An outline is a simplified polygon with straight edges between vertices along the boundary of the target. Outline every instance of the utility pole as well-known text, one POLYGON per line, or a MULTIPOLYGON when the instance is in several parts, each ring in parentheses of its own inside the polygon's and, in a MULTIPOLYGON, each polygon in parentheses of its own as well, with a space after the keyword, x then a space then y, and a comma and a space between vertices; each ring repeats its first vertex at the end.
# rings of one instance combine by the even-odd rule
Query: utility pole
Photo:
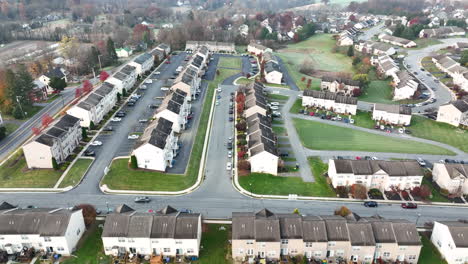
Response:
POLYGON ((22 108, 19 98, 21 98, 21 96, 16 96, 16 100, 19 106, 24 118, 26 118, 25 113, 22 108))
POLYGON ((419 217, 420 219, 421 215, 420 213, 417 214, 416 227, 418 226, 419 217))
POLYGON ((98 59, 100 67, 101 72, 102 70, 102 66, 100 58, 102 55, 98 55, 98 59))

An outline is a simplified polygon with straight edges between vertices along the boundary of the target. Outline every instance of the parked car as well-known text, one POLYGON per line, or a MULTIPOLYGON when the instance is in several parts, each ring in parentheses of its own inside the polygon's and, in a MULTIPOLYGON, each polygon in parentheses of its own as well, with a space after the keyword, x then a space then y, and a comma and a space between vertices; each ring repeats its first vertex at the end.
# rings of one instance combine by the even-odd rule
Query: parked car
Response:
POLYGON ((190 209, 183 208, 178 211, 181 213, 186 213, 190 214, 194 212, 190 209))
POLYGON ((409 202, 405 203, 402 203, 401 206, 402 208, 407 209, 417 209, 418 205, 417 207, 417 204, 409 202))
POLYGON ((130 107, 135 105, 135 102, 134 101, 130 101, 127 103, 127 107, 128 105, 130 107))
POLYGON ((87 150, 84 152, 84 156, 95 156, 95 151, 91 150, 87 150))
POLYGON ((101 146, 103 143, 100 141, 94 140, 96 141, 91 142, 90 145, 95 146, 101 146))
POLYGON ((161 89, 160 87, 161 91, 167 91, 171 88, 167 87, 161 87, 161 89))
POLYGON ((148 122, 148 119, 139 119, 138 122, 140 123, 144 123, 148 122))
POLYGON ((138 196, 140 197, 136 197, 134 201, 136 202, 134 203, 148 203, 152 200, 149 197, 145 196, 138 196))
POLYGON ((227 148, 228 150, 232 150, 233 146, 234 145, 230 142, 227 143, 227 148))
POLYGON ((370 158, 372 159, 370 160, 378 160, 378 158, 374 156, 370 158))
POLYGON ((281 157, 288 157, 289 155, 289 153, 287 152, 283 152, 278 155, 281 157))
POLYGON ((270 104, 273 106, 278 106, 281 104, 278 102, 271 102, 270 104))
POLYGON ((226 170, 230 170, 228 171, 232 170, 232 163, 230 162, 228 162, 226 166, 226 170))
POLYGON ((417 158, 417 163, 418 161, 419 165, 423 167, 426 166, 426 161, 425 163, 424 159, 420 158, 417 158))
POLYGON ((232 158, 232 152, 230 149, 228 152, 228 158, 232 158))
POLYGON ((229 116, 229 119, 228 117, 229 122, 233 122, 234 119, 233 116, 229 116))
POLYGON ((109 120, 112 122, 120 122, 122 119, 118 117, 114 117, 109 120))
POLYGON ((138 139, 139 137, 139 135, 133 134, 134 135, 130 135, 129 134, 128 139, 133 140, 134 139, 138 139))
POLYGON ((151 105, 150 103, 149 108, 154 109, 158 108, 158 105, 152 104, 151 105))
POLYGON ((270 106, 270 109, 273 110, 279 110, 279 107, 277 106, 272 106, 274 105, 270 106))
POLYGON ((153 82, 151 79, 147 79, 145 82, 145 83, 150 84, 153 82))
POLYGON ((120 112, 117 112, 115 116, 117 117, 121 117, 119 118, 124 117, 126 116, 126 113, 123 111, 118 111, 120 112))
POLYGON ((113 131, 113 127, 112 126, 108 126, 104 128, 103 131, 109 131, 107 132, 112 131, 113 131))
POLYGON ((356 123, 355 122, 354 119, 349 119, 349 123, 352 124, 356 123))
POLYGON ((365 203, 364 201, 364 206, 367 207, 378 207, 378 203, 374 201, 366 201, 365 203))

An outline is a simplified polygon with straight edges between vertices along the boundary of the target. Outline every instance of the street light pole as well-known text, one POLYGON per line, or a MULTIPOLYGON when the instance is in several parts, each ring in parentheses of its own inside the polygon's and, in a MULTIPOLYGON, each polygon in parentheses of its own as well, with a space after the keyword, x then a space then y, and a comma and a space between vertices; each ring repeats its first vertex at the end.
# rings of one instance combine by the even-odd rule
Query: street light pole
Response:
POLYGON ((107 214, 109 214, 109 205, 107 201, 106 200, 107 214))
POLYGON ((21 96, 16 96, 16 100, 19 106, 24 118, 26 118, 25 114, 22 108, 19 98, 21 98, 21 96))
POLYGON ((98 55, 98 59, 100 67, 101 72, 102 70, 102 66, 100 58, 102 55, 98 55))
POLYGON ((420 213, 417 214, 416 227, 418 226, 419 217, 420 219, 421 215, 420 213))

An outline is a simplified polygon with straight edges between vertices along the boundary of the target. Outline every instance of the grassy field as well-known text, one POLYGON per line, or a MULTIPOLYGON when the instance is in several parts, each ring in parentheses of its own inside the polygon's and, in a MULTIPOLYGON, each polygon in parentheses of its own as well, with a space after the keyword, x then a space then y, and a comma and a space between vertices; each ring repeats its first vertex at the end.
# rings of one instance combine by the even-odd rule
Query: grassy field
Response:
POLYGON ((282 177, 265 174, 253 173, 248 176, 239 176, 239 184, 246 190, 257 194, 274 195, 284 195, 295 194, 303 196, 328 197, 336 197, 336 193, 334 191, 327 183, 326 179, 323 175, 328 169, 328 165, 324 163, 317 157, 310 157, 309 162, 312 171, 315 178, 315 182, 305 182, 299 177, 282 177))
POLYGON ((270 94, 272 93, 268 94, 268 98, 272 100, 277 100, 281 101, 288 100, 289 97, 285 95, 275 94, 270 94))
POLYGON ((78 159, 70 169, 65 177, 62 181, 59 186, 59 188, 64 188, 70 186, 74 186, 79 183, 85 172, 89 167, 93 161, 92 159, 78 159))
POLYGON ((379 80, 374 80, 373 82, 372 80, 366 89, 365 88, 361 96, 359 96, 359 100, 367 102, 379 103, 394 104, 398 102, 392 101, 392 94, 393 88, 390 86, 389 81, 379 80))
POLYGON ((291 113, 297 114, 299 111, 300 110, 305 108, 302 105, 302 99, 297 99, 291 107, 290 112, 291 113))
POLYGON ((12 133, 17 129, 18 129, 20 125, 13 123, 5 123, 4 125, 6 129, 6 135, 8 135, 12 133))
POLYGON ((360 111, 358 110, 356 114, 353 118, 355 121, 355 125, 366 128, 373 129, 376 122, 371 119, 371 113, 369 112, 360 111))
POLYGON ((288 45, 286 49, 277 50, 279 55, 289 61, 293 61, 298 68, 305 60, 310 60, 314 66, 315 69, 324 71, 353 73, 352 66, 352 62, 351 58, 339 53, 333 53, 332 50, 335 45, 335 41, 332 34, 317 34, 304 41, 288 45))
POLYGON ((245 45, 235 45, 235 49, 237 53, 244 54, 242 53, 247 53, 247 46, 245 45))
POLYGON ((418 39, 413 40, 417 45, 416 47, 412 48, 408 48, 408 50, 420 49, 425 48, 432 45, 440 44, 443 43, 439 40, 438 39, 426 38, 420 39, 422 38, 418 38, 418 39))
POLYGON ((114 161, 111 165, 110 170, 101 183, 106 184, 109 188, 119 190, 133 190, 156 191, 178 191, 183 190, 193 185, 196 181, 198 174, 205 136, 207 132, 207 126, 214 90, 224 79, 237 73, 237 70, 220 69, 220 73, 214 80, 209 83, 205 101, 201 115, 197 135, 196 135, 187 170, 187 174, 183 175, 179 174, 170 174, 158 172, 139 170, 135 170, 128 168, 128 159, 119 159, 114 161))
POLYGON ((282 135, 286 135, 286 129, 284 127, 280 126, 273 126, 272 129, 276 135, 280 136, 282 135))
POLYGON ((280 57, 281 57, 284 64, 289 74, 297 86, 302 90, 308 89, 307 86, 307 81, 302 81, 303 77, 307 79, 312 79, 311 85, 310 89, 319 90, 320 90, 320 79, 311 77, 312 76, 305 75, 299 72, 299 69, 300 65, 296 65, 296 62, 292 59, 290 59, 280 54, 276 54, 280 57))
POLYGON ((429 199, 430 201, 435 202, 450 202, 450 200, 445 197, 438 191, 434 188, 432 183, 431 182, 429 178, 424 177, 422 183, 423 184, 427 185, 431 190, 431 192, 432 196, 429 199))
POLYGON ((103 246, 101 237, 102 233, 102 229, 98 227, 98 224, 103 224, 103 222, 98 222, 90 226, 90 227, 83 236, 78 245, 78 250, 72 254, 77 257, 70 257, 59 263, 66 264, 110 264, 111 260, 109 256, 104 255, 103 246))
POLYGON ((431 242, 429 237, 423 234, 421 237, 422 247, 420 254, 419 261, 418 259, 418 264, 447 264, 447 263, 441 256, 437 249, 431 242))
POLYGON ((0 188, 52 188, 60 177, 63 171, 60 170, 56 171, 52 169, 42 169, 30 170, 27 168, 26 161, 21 150, 0 167, 0 188))
POLYGON ((209 224, 203 226, 202 240, 201 242, 200 257, 198 261, 194 261, 191 263, 198 264, 231 264, 232 262, 231 253, 230 255, 231 248, 229 242, 231 229, 231 225, 209 224), (221 226, 225 228, 225 230, 220 230, 221 226))
POLYGON ((299 119, 292 119, 303 145, 307 148, 318 150, 336 150, 361 151, 384 152, 426 154, 438 154, 453 155, 454 153, 446 149, 436 146, 408 140, 392 138, 384 136, 356 130, 307 120, 299 119))
POLYGON ((241 69, 241 65, 242 61, 241 58, 237 57, 220 57, 219 61, 217 66, 219 67, 237 69, 241 69))
MULTIPOLYGON (((19 119, 20 120, 26 120, 30 118, 39 112, 43 107, 44 106, 33 106, 29 107, 23 107, 23 111, 25 112, 25 116, 19 119)), ((2 113, 2 118, 3 116, 4 120, 11 120, 16 119, 11 115, 2 113)))
POLYGON ((255 80, 248 79, 244 77, 242 77, 238 79, 236 83, 237 84, 248 84, 254 81, 255 80))

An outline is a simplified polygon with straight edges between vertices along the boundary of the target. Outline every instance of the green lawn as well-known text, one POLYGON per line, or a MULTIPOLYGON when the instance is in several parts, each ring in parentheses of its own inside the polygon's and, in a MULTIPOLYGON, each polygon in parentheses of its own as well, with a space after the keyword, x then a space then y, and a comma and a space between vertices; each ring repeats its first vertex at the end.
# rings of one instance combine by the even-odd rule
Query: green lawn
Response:
POLYGON ((430 201, 435 202, 450 202, 450 200, 445 197, 438 191, 433 187, 433 185, 430 180, 426 177, 424 177, 423 180, 422 184, 424 184, 430 187, 432 195, 429 199, 430 201))
POLYGON ((27 168, 26 161, 21 151, 19 151, 1 166, 0 167, 0 188, 52 188, 60 177, 63 171, 61 170, 56 171, 52 169, 42 169, 30 170, 27 168))
POLYGON ((305 108, 302 106, 302 99, 296 99, 296 100, 292 106, 291 105, 290 113, 297 114, 299 111, 300 110, 305 108))
POLYGON ((278 53, 281 57, 294 62, 296 66, 300 66, 305 60, 310 60, 314 66, 315 69, 324 71, 353 73, 352 66, 352 62, 351 58, 339 53, 333 53, 332 50, 335 45, 335 41, 332 34, 318 34, 311 37, 304 41, 289 45, 284 49, 278 50, 278 53))
POLYGON ((426 48, 426 47, 442 43, 441 41, 437 39, 425 38, 420 38, 413 40, 417 45, 416 47, 412 48, 408 48, 408 50, 410 50, 426 48))
POLYGON ((236 82, 236 84, 240 84, 238 85, 244 84, 248 84, 254 81, 255 80, 248 79, 244 77, 239 78, 236 82))
POLYGON ((102 233, 102 228, 98 228, 98 224, 103 224, 103 222, 95 222, 86 232, 83 236, 78 245, 78 250, 72 254, 74 257, 67 258, 59 263, 66 264, 107 264, 111 263, 111 258, 105 255, 104 254, 102 241, 101 237, 102 233))
POLYGON ((236 52, 240 54, 247 53, 247 46, 245 45, 235 45, 235 48, 236 52))
POLYGON ((277 100, 281 101, 288 100, 289 97, 285 95, 275 94, 270 93, 269 95, 268 93, 268 98, 272 100, 277 100))
POLYGON ((109 188, 117 190, 131 190, 154 191, 178 191, 183 190, 193 185, 196 181, 198 174, 205 136, 207 132, 207 125, 215 88, 226 78, 237 73, 239 71, 226 69, 220 69, 220 74, 215 77, 215 80, 209 82, 207 92, 200 119, 200 123, 191 154, 187 170, 185 175, 177 174, 170 174, 158 172, 139 170, 135 170, 128 168, 128 159, 116 159, 111 165, 110 170, 101 183, 106 184, 109 188))
POLYGON ((8 135, 12 133, 17 129, 18 129, 20 125, 13 123, 5 123, 4 125, 6 129, 6 135, 8 135))
POLYGON ((309 163, 315 179, 315 182, 305 182, 299 177, 285 177, 275 176, 268 174, 253 173, 248 176, 239 176, 239 184, 246 190, 255 194, 274 195, 283 195, 296 194, 302 196, 327 197, 336 197, 336 194, 332 188, 328 185, 324 174, 328 169, 328 165, 324 163, 317 157, 309 157, 309 163))
POLYGON ((93 161, 92 159, 78 159, 70 169, 65 177, 62 181, 59 186, 59 188, 64 188, 70 186, 74 186, 79 183, 85 172, 89 167, 93 161))
POLYGON ((371 113, 358 110, 356 114, 353 118, 355 122, 355 125, 366 128, 373 129, 376 122, 371 119, 371 113))
POLYGON ((423 234, 421 237, 422 247, 420 254, 419 261, 418 259, 418 264, 447 264, 447 263, 441 256, 437 248, 431 243, 430 238, 423 234))
POLYGON ((297 86, 302 90, 308 89, 307 86, 307 81, 302 81, 303 76, 306 80, 308 79, 312 79, 311 86, 310 90, 311 89, 318 90, 320 90, 320 79, 311 77, 311 76, 306 75, 299 72, 300 66, 294 59, 288 57, 283 54, 279 53, 275 54, 280 57, 282 60, 289 74, 297 86))
POLYGON ((241 69, 241 65, 242 61, 241 58, 237 57, 220 57, 219 61, 217 66, 220 67, 236 69, 241 69))
POLYGON ((191 263, 198 264, 232 264, 231 251, 231 247, 228 241, 231 239, 230 232, 231 234, 231 225, 212 224, 208 224, 204 225, 204 229, 202 235, 201 247, 200 252, 200 257, 198 261, 194 261, 191 263), (226 230, 220 230, 220 227, 224 227, 226 230))
POLYGON ((375 81, 371 81, 367 88, 365 88, 361 96, 359 96, 359 100, 367 102, 378 103, 395 104, 399 102, 392 101, 392 93, 393 89, 390 85, 389 81, 381 80, 373 80, 375 81))
POLYGON ((286 133, 286 129, 284 127, 280 126, 273 126, 272 129, 276 135, 280 136, 281 135, 285 135, 286 133))
MULTIPOLYGON (((30 118, 39 112, 43 107, 44 106, 31 106, 29 107, 23 106, 23 110, 25 113, 25 117, 20 118, 19 120, 25 120, 30 118)), ((9 120, 15 119, 12 115, 6 114, 2 114, 2 115, 5 120, 11 119, 9 120)))
POLYGON ((337 150, 362 151, 383 152, 406 153, 429 154, 438 154, 453 155, 454 153, 446 149, 436 146, 413 141, 409 140, 392 138, 384 136, 342 127, 306 120, 294 118, 293 121, 302 143, 306 148, 318 150, 337 150))

